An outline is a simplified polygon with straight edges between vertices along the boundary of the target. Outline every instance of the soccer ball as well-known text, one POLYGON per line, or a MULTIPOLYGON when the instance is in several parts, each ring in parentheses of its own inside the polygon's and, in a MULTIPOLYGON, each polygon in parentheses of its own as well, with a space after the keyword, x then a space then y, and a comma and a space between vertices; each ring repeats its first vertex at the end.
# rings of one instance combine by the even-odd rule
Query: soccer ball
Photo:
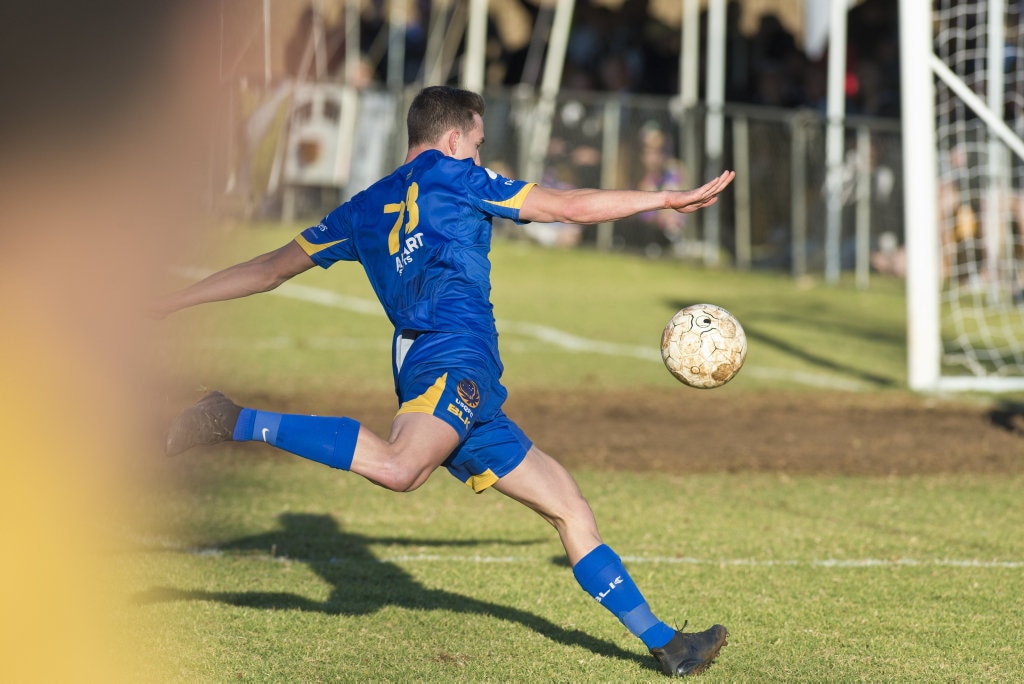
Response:
POLYGON ((668 370, 681 382, 691 387, 702 389, 719 387, 733 378, 743 365, 747 350, 745 332, 737 319, 723 308, 710 304, 695 304, 683 308, 674 315, 664 329, 661 341, 662 358, 668 370))

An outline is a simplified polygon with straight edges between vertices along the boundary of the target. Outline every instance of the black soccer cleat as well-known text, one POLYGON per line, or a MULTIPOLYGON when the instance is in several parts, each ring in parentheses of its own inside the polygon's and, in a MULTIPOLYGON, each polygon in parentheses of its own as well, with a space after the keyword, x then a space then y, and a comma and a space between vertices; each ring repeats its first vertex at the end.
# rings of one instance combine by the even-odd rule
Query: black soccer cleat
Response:
POLYGON ((232 439, 235 425, 242 409, 222 393, 215 391, 206 395, 195 404, 182 412, 173 421, 168 431, 165 450, 167 455, 173 456, 199 445, 211 445, 232 439))
POLYGON ((699 674, 709 667, 722 647, 727 644, 728 631, 724 626, 717 624, 704 632, 687 633, 677 630, 671 640, 663 647, 650 649, 650 651, 660 663, 663 673, 669 676, 683 676, 699 674))

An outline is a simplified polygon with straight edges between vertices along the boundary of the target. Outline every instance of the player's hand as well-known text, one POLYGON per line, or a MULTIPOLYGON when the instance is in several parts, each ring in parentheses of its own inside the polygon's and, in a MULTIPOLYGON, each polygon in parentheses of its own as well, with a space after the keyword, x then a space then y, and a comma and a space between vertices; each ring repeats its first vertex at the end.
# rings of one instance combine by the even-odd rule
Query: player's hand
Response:
POLYGON ((154 320, 162 320, 179 309, 170 302, 170 294, 157 298, 146 303, 142 312, 145 317, 154 320))
POLYGON ((166 318, 169 313, 170 312, 158 306, 155 306, 151 304, 146 307, 142 312, 145 318, 153 320, 162 320, 166 318))
POLYGON ((690 213, 711 205, 716 202, 719 194, 731 183, 735 176, 735 172, 730 170, 724 172, 719 176, 697 189, 686 191, 670 192, 666 200, 664 208, 670 208, 682 213, 690 213))

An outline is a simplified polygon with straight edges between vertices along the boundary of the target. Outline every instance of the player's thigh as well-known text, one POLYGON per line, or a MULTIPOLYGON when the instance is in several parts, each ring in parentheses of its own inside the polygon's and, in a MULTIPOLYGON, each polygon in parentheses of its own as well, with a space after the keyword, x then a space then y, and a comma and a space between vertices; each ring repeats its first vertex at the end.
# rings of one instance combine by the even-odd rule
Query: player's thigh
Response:
POLYGON ((460 436, 448 423, 430 414, 420 413, 406 413, 398 415, 394 418, 388 440, 393 451, 413 456, 415 460, 436 466, 440 465, 459 444, 460 436))
POLYGON ((388 440, 382 440, 367 429, 361 430, 351 468, 352 471, 388 488, 403 491, 409 491, 421 485, 458 445, 460 437, 453 428, 445 422, 429 414, 411 413, 396 416, 388 440))

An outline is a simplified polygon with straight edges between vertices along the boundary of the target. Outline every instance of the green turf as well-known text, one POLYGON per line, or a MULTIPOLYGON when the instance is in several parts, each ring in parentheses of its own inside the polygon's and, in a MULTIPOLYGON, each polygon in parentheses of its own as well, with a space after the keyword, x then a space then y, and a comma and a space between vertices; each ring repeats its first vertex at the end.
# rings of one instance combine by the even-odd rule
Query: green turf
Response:
MULTIPOLYGON (((478 496, 441 473, 412 495, 393 494, 324 468, 249 447, 188 455, 169 465, 133 525, 140 535, 127 541, 121 573, 134 592, 124 617, 137 628, 154 659, 138 672, 142 681, 163 668, 179 681, 386 681, 646 681, 660 678, 641 645, 575 585, 554 535, 535 515, 492 491, 478 496)), ((657 612, 667 620, 702 628, 718 620, 732 630, 731 644, 705 678, 711 681, 1013 680, 1024 665, 1019 647, 1024 633, 1019 597, 1024 591, 1021 480, 977 477, 867 478, 795 478, 773 475, 712 475, 655 479, 640 475, 581 472, 577 476, 596 509, 606 540, 619 551, 657 612)))
MULTIPOLYGON (((663 326, 682 305, 704 301, 728 308, 743 324, 751 347, 744 370, 732 383, 736 389, 818 388, 872 390, 901 388, 906 383, 905 306, 901 282, 877 277, 865 292, 851 287, 835 287, 763 273, 741 273, 585 250, 547 250, 516 241, 497 240, 493 250, 493 299, 509 386, 669 386, 676 382, 662 367, 657 351, 663 326), (570 335, 577 341, 610 343, 626 355, 571 351, 540 338, 533 330, 538 326, 570 335)), ((294 300, 286 287, 276 293, 180 313, 167 329, 177 360, 211 382, 230 379, 233 385, 266 386, 267 375, 283 391, 344 385, 388 388, 390 328, 383 314, 361 313, 294 300), (224 364, 225 351, 234 361, 224 364)), ((191 266, 218 268, 284 244, 302 227, 241 229, 224 234, 191 266)), ((354 298, 376 306, 359 265, 339 263, 325 272, 317 267, 292 281, 306 287, 354 298)))
MULTIPOLYGON (((346 474, 245 444, 156 461, 115 538, 119 582, 127 596, 117 614, 145 646, 136 681, 655 681, 661 678, 642 645, 576 586, 555 536, 537 516, 493 491, 477 496, 441 472, 413 494, 395 495, 346 474)), ((1023 671, 1024 543, 1020 477, 814 478, 767 474, 725 474, 675 478, 581 470, 575 473, 597 513, 605 538, 622 556, 659 616, 700 629, 720 620, 732 630, 730 643, 705 681, 969 681, 1018 679, 1023 671)), ((904 381, 904 303, 900 283, 877 278, 866 291, 584 251, 546 251, 515 242, 497 241, 494 251, 494 297, 509 387, 643 387, 675 384, 655 356, 661 326, 682 304, 707 300, 732 310, 746 326, 752 351, 731 392, 804 388, 811 402, 818 387, 900 392, 904 381), (651 350, 651 358, 568 351, 529 334, 525 324, 546 326, 582 339, 651 350)), ((169 319, 155 358, 188 382, 294 396, 306 392, 389 388, 389 326, 381 314, 355 313, 274 294, 187 311, 169 319)), ((190 266, 219 267, 280 245, 298 229, 268 226, 225 233, 190 266)), ((300 284, 364 300, 372 296, 357 265, 301 275, 300 284)))

